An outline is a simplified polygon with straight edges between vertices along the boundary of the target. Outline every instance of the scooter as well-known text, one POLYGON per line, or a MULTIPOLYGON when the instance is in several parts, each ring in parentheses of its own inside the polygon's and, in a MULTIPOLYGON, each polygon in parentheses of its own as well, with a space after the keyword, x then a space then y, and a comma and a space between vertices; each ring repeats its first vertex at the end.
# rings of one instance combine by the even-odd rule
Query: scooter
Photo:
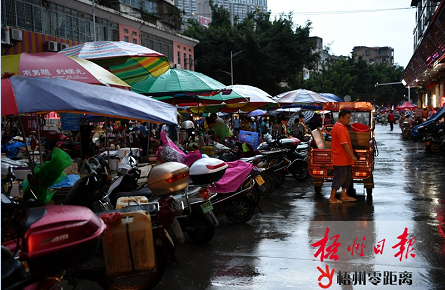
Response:
POLYGON ((411 124, 410 126, 409 122, 405 121, 404 123, 403 121, 402 128, 402 139, 404 139, 405 140, 410 138, 411 134, 411 124))
POLYGON ((65 271, 69 268, 78 266, 91 260, 95 254, 101 240, 100 238, 106 227, 105 223, 90 210, 84 207, 76 206, 44 206, 38 199, 28 200, 26 204, 21 204, 13 200, 9 196, 12 186, 12 181, 15 177, 10 168, 7 177, 2 180, 1 206, 2 212, 2 245, 1 249, 2 265, 2 289, 12 290, 31 289, 61 289, 61 280, 65 271), (10 185, 6 191, 4 186, 7 182, 10 185))
POLYGON ((258 198, 255 198, 255 180, 252 174, 253 164, 247 163, 240 160, 232 162, 227 162, 228 168, 227 168, 224 176, 210 187, 210 191, 217 194, 214 200, 211 201, 216 215, 225 215, 232 223, 244 223, 248 221, 253 217, 257 203, 258 198))

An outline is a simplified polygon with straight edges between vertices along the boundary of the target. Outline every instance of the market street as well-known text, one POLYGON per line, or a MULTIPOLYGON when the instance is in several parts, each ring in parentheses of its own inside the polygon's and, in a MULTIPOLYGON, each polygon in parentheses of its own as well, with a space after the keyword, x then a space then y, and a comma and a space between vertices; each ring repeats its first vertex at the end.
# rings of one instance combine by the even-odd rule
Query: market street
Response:
MULTIPOLYGON (((177 254, 181 268, 174 264, 169 264, 160 283, 155 289, 323 289, 318 286, 319 267, 325 270, 325 264, 336 269, 331 289, 445 289, 444 275, 445 271, 445 188, 444 158, 439 155, 425 154, 423 143, 401 140, 398 124, 391 133, 389 126, 376 126, 376 138, 380 154, 376 159, 374 175, 375 187, 372 200, 365 197, 362 184, 355 185, 359 201, 355 203, 329 204, 330 183, 324 184, 320 198, 314 195, 311 178, 302 183, 297 182, 289 175, 282 189, 278 189, 270 196, 261 198, 260 206, 265 214, 257 213, 248 224, 236 225, 222 217, 214 239, 208 245, 198 245, 187 239, 184 245, 178 245, 177 254), (318 249, 310 245, 324 237, 326 227, 330 227, 329 238, 336 234, 340 234, 339 242, 344 241, 337 252, 339 259, 335 261, 326 259, 322 262, 313 256, 318 249), (337 271, 381 272, 381 282, 376 286, 367 279, 366 285, 339 285, 337 281, 337 271), (408 240, 415 236, 414 250, 415 258, 403 255, 402 261, 393 256, 397 251, 391 247, 399 242, 397 238, 407 227, 409 235, 408 240), (355 238, 360 242, 366 237, 363 257, 347 252, 347 245, 352 245, 355 238), (412 285, 405 284, 399 285, 399 274, 404 271, 412 272, 412 285), (387 243, 382 254, 375 254, 372 247, 385 238, 387 243), (390 272, 397 277, 396 285, 384 285, 384 276, 390 272)), ((325 277, 322 284, 327 284, 325 277)))
MULTIPOLYGON (((340 204, 328 204, 330 183, 324 184, 321 196, 315 196, 311 178, 304 182, 297 182, 289 175, 284 185, 268 197, 261 197, 260 206, 265 214, 258 213, 247 224, 237 225, 230 222, 225 218, 220 218, 220 224, 213 240, 205 245, 194 244, 187 236, 185 243, 177 246, 177 256, 181 266, 168 262, 163 279, 154 289, 322 289, 318 284, 318 279, 321 274, 317 267, 324 271, 327 264, 330 270, 335 269, 330 289, 445 289, 444 275, 445 271, 445 187, 444 158, 439 155, 426 154, 422 143, 402 140, 398 126, 391 132, 388 126, 376 126, 376 138, 380 155, 376 159, 374 175, 375 187, 372 200, 364 194, 363 185, 355 184, 359 201, 340 204), (326 227, 330 229, 328 239, 339 234, 338 261, 326 257, 322 263, 319 256, 314 257, 318 248, 310 245, 324 238, 326 227), (396 255, 399 248, 393 248, 398 242, 406 226, 408 235, 405 250, 402 257, 396 255), (338 273, 343 274, 350 271, 351 285, 339 285, 338 273), (353 277, 359 277, 359 272, 367 274, 362 279, 354 281, 353 277), (376 245, 384 246, 381 252, 373 252, 376 245), (348 245, 355 249, 348 252, 348 245), (355 238, 357 247, 353 246, 355 238)), ((94 283, 81 283, 77 289, 101 289, 94 283)), ((327 284, 329 278, 323 278, 322 283, 327 284)), ((333 239, 328 242, 328 246, 334 243, 333 239)), ((349 283, 343 277, 342 283, 349 283)))

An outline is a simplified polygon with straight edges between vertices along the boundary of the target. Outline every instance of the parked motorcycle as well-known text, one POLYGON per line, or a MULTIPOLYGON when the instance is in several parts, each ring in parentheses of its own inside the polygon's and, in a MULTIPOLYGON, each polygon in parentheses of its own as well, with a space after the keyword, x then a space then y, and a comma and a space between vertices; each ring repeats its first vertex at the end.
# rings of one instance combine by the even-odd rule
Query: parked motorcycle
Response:
POLYGON ((258 149, 264 152, 268 152, 264 150, 288 149, 288 152, 285 159, 283 159, 282 164, 276 169, 284 169, 283 171, 277 171, 279 179, 284 183, 284 177, 282 172, 284 172, 285 175, 290 174, 298 181, 302 181, 306 180, 308 176, 308 172, 307 153, 309 147, 307 143, 302 143, 299 139, 295 138, 287 138, 287 136, 280 136, 275 140, 267 133, 264 138, 265 141, 258 146, 258 149))

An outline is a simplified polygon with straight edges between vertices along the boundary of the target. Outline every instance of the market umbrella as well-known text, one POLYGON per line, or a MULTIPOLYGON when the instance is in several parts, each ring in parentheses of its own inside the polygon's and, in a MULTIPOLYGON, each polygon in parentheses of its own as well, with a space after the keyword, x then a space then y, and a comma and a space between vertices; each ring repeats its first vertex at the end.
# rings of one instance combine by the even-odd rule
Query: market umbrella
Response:
POLYGON ((308 122, 315 114, 315 112, 314 111, 306 110, 307 111, 302 111, 301 114, 303 115, 305 123, 306 122, 308 122))
POLYGON ((308 104, 319 103, 332 102, 332 100, 324 97, 319 94, 309 90, 301 89, 290 91, 277 95, 275 98, 278 103, 283 106, 295 104, 308 104))
POLYGON ((327 98, 332 100, 330 101, 337 102, 344 102, 344 100, 334 94, 330 93, 320 93, 321 96, 327 98))
POLYGON ((62 113, 75 113, 90 114, 128 119, 135 119, 148 122, 169 123, 177 124, 176 109, 174 106, 149 98, 133 92, 105 86, 98 86, 67 80, 51 78, 35 78, 19 76, 12 76, 8 78, 2 78, 1 83, 1 115, 12 115, 28 113, 44 113, 55 111, 62 113))
POLYGON ((209 96, 214 95, 225 89, 226 86, 218 81, 201 73, 193 71, 180 69, 171 69, 160 76, 156 77, 151 76, 142 81, 132 84, 132 91, 142 94, 157 97, 183 97, 200 95, 201 96, 209 96))
POLYGON ((78 45, 70 47, 58 52, 70 56, 74 56, 89 60, 107 69, 121 79, 131 85, 145 79, 150 75, 155 77, 159 76, 168 71, 170 65, 166 56, 160 53, 143 46, 131 43, 120 41, 98 41, 94 42, 88 42, 78 45))
POLYGON ((263 115, 267 113, 267 111, 258 109, 256 110, 255 110, 251 112, 250 112, 248 116, 252 117, 253 116, 259 116, 263 115))
POLYGON ((398 111, 408 110, 412 110, 417 108, 417 106, 410 103, 410 102, 407 101, 401 105, 396 107, 395 109, 398 111))
POLYGON ((256 87, 251 86, 247 85, 233 85, 226 88, 232 90, 231 94, 236 93, 240 95, 249 99, 248 104, 246 104, 245 110, 241 109, 241 110, 246 112, 248 111, 252 111, 256 109, 264 109, 275 108, 279 107, 279 104, 273 100, 271 95, 264 91, 256 87), (250 109, 253 108, 253 110, 250 109))
POLYGON ((49 52, 44 52, 40 53, 23 53, 16 55, 1 56, 1 71, 2 75, 7 74, 26 76, 28 77, 55 78, 73 80, 86 83, 100 85, 104 84, 129 90, 130 86, 108 71, 94 63, 81 58, 73 57, 61 54, 49 52))

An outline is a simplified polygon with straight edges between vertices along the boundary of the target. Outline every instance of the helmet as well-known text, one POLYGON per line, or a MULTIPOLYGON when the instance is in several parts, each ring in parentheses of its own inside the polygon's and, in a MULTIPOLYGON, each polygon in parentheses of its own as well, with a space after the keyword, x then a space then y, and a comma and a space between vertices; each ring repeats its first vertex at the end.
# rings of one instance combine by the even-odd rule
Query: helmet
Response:
POLYGON ((129 125, 134 125, 134 122, 133 121, 129 121, 129 125))

